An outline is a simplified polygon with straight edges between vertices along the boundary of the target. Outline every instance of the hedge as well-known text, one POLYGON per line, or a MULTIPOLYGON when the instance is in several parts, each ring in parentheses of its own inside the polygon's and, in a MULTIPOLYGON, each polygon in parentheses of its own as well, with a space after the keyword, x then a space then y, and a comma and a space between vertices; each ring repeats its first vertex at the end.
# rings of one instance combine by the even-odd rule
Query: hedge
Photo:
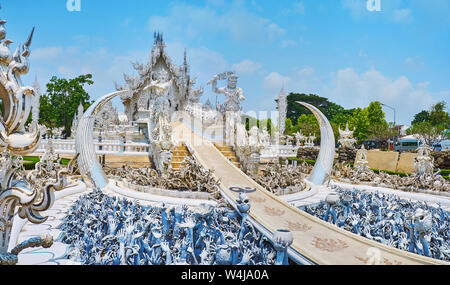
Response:
MULTIPOLYGON (((40 161, 40 158, 38 157, 25 156, 23 157, 24 161, 24 166, 25 170, 34 170, 35 168, 36 163, 40 161)), ((71 161, 68 159, 63 158, 60 161, 62 166, 63 165, 69 165, 67 164, 71 161)))
POLYGON ((295 160, 299 162, 305 162, 311 165, 313 165, 317 162, 315 160, 299 159, 301 158, 294 157, 290 157, 286 159, 290 162, 288 163, 292 163, 293 160, 295 160))

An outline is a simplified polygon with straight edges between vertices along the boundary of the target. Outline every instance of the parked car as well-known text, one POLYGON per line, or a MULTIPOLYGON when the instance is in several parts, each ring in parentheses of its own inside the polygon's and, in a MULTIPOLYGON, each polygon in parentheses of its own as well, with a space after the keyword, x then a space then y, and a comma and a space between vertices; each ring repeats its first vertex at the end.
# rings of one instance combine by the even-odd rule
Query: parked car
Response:
POLYGON ((381 141, 373 139, 368 139, 370 140, 363 141, 364 147, 369 150, 372 149, 379 149, 381 148, 386 144, 381 141))
POLYGON ((436 143, 434 143, 431 148, 432 151, 441 151, 442 147, 442 146, 440 142, 436 143))
POLYGON ((447 139, 440 142, 441 147, 440 151, 450 151, 450 139, 447 139))
POLYGON ((421 145, 421 141, 417 139, 408 138, 406 139, 399 139, 395 145, 394 147, 394 151, 397 151, 401 153, 405 151, 414 150, 415 150, 421 145))

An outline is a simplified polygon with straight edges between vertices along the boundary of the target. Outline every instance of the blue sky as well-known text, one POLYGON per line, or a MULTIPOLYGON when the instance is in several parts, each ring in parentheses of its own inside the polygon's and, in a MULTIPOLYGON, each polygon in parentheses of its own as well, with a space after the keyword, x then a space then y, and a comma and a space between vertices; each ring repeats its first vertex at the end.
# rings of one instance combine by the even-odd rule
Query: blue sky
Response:
MULTIPOLYGON (((134 74, 129 60, 146 62, 153 43, 153 31, 163 31, 168 51, 175 63, 180 64, 186 47, 192 75, 197 76, 197 86, 202 86, 217 73, 232 69, 240 75, 239 84, 245 92, 244 111, 270 111, 275 109, 274 101, 284 82, 287 92, 315 93, 348 108, 367 106, 372 101, 378 100, 397 109, 397 123, 409 124, 414 114, 441 100, 450 101, 450 0, 380 0, 381 11, 369 11, 365 0, 325 0, 321 1, 303 0, 294 1, 250 0, 159 1, 139 0, 81 0, 81 12, 68 12, 65 0, 3 0, 0 17, 6 19, 7 37, 16 43, 25 41, 32 27, 36 26, 31 55, 31 71, 23 80, 31 85, 36 75, 43 89, 51 76, 72 77, 87 73, 93 73, 95 84, 88 89, 94 99, 114 90, 114 80, 123 84, 123 72, 134 74)), ((213 103, 216 96, 206 87, 203 100, 210 98, 213 103)), ((387 119, 393 121, 393 114, 390 109, 385 109, 387 119)))

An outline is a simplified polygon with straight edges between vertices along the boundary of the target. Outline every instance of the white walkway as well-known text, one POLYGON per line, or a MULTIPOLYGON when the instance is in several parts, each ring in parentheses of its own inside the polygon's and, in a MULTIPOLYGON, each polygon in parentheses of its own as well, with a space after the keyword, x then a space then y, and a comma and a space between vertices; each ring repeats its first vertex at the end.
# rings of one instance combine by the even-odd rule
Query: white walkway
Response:
POLYGON ((42 224, 33 224, 16 216, 15 218, 13 230, 21 232, 12 235, 11 238, 10 249, 14 246, 30 238, 47 234, 53 236, 54 243, 51 247, 46 249, 41 247, 24 249, 18 256, 18 265, 59 265, 76 264, 65 257, 68 246, 65 244, 55 241, 60 233, 61 231, 57 229, 65 215, 67 211, 80 196, 86 194, 86 186, 83 182, 78 182, 79 184, 75 186, 67 188, 61 191, 55 193, 56 200, 53 206, 48 210, 42 213, 43 216, 49 216, 48 220, 42 224), (17 243, 13 243, 16 239, 17 243))

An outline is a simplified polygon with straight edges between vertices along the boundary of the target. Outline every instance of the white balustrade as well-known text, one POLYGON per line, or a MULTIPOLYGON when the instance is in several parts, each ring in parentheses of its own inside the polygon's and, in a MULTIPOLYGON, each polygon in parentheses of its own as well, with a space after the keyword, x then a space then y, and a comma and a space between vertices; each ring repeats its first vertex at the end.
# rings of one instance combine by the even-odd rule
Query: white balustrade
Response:
POLYGON ((297 151, 299 147, 290 145, 272 145, 265 147, 261 152, 261 158, 267 158, 286 157, 296 157, 297 155, 297 151))
MULTIPOLYGON (((140 155, 144 156, 148 155, 148 151, 150 146, 149 144, 141 143, 124 143, 116 140, 112 141, 105 140, 101 142, 96 142, 94 143, 97 154, 124 155, 140 155)), ((52 142, 53 149, 55 154, 75 154, 75 141, 73 140, 54 139, 52 142)), ((48 144, 48 140, 42 140, 38 148, 35 152, 37 154, 43 154, 48 144)))

